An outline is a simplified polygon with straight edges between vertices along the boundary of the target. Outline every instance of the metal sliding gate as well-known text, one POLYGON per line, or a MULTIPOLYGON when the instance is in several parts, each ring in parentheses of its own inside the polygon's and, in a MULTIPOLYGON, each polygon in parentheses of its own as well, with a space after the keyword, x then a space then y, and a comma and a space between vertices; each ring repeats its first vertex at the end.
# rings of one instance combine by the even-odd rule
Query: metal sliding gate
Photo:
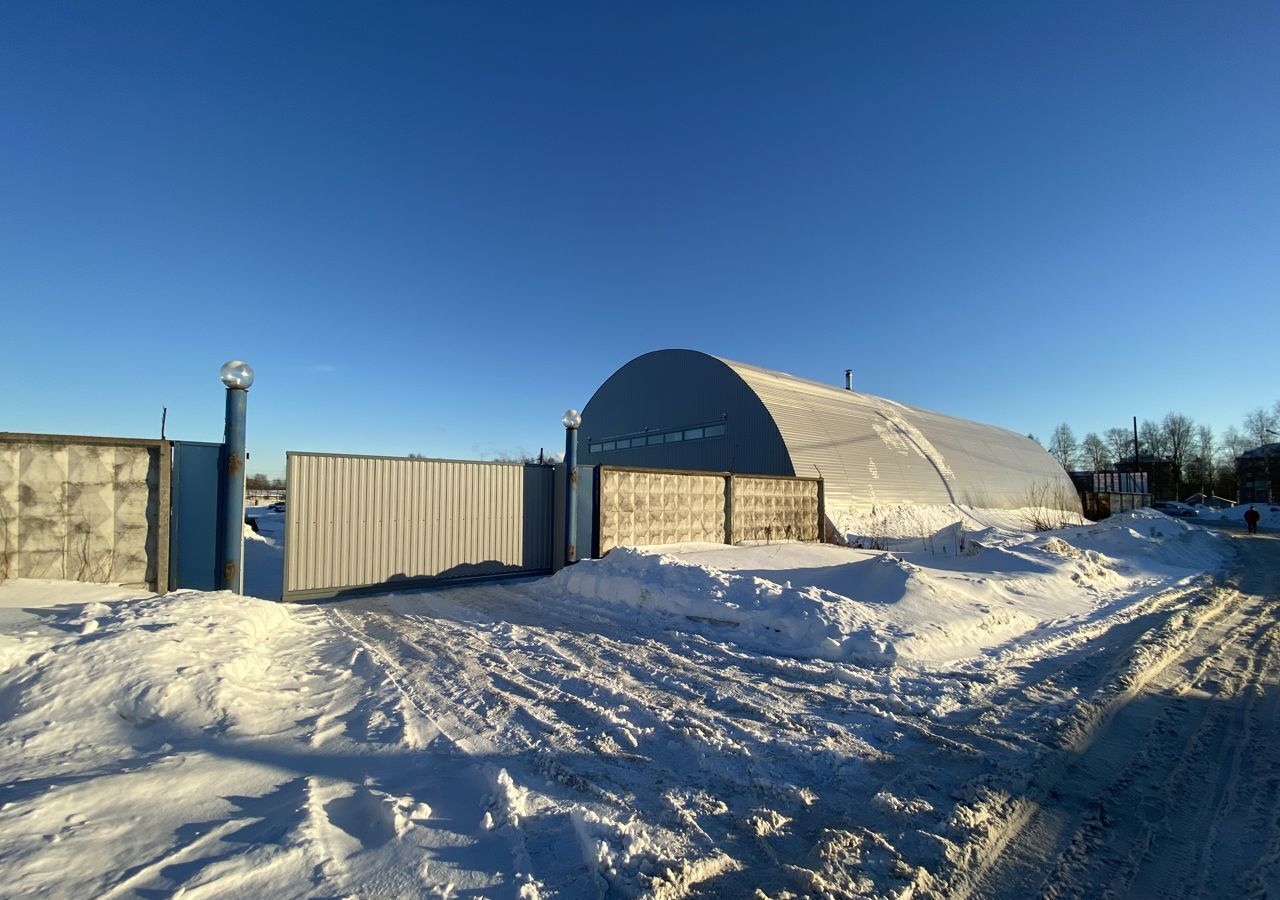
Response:
POLYGON ((326 599, 346 594, 505 576, 550 573, 553 563, 554 467, 548 465, 288 452, 287 459, 287 492, 283 600, 326 599))

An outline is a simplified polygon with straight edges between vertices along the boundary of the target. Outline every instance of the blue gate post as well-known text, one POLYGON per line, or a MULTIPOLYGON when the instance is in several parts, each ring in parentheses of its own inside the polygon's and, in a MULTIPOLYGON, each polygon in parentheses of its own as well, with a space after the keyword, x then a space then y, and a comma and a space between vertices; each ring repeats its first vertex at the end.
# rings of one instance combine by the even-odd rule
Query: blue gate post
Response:
POLYGON ((226 387, 225 441, 220 490, 222 498, 221 589, 243 593, 243 542, 247 393, 254 380, 253 370, 246 362, 232 359, 221 367, 220 378, 226 387))
POLYGON ((576 501, 577 479, 576 463, 577 451, 577 434, 581 421, 581 416, 577 410, 571 408, 565 412, 562 422, 566 429, 565 470, 566 495, 565 502, 565 566, 571 565, 576 561, 577 506, 576 501))

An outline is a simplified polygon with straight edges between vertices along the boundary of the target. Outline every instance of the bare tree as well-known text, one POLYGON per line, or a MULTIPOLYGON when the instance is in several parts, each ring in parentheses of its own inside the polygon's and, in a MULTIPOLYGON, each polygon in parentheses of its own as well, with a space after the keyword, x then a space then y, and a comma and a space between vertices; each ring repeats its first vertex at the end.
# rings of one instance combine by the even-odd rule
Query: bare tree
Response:
POLYGON ((1074 433, 1067 423, 1063 423, 1055 427, 1051 436, 1048 451, 1062 464, 1064 468, 1069 470, 1075 462, 1079 449, 1074 433))
POLYGON ((1111 454, 1106 442, 1095 433, 1090 431, 1085 436, 1081 444, 1081 450, 1086 460, 1094 471, 1104 471, 1111 466, 1111 454))
POLYGON ((1255 447, 1274 442, 1278 439, 1274 433, 1280 431, 1280 417, 1275 409, 1270 409, 1259 407, 1246 414, 1244 421, 1244 431, 1255 447))
POLYGON ((1167 440, 1163 429, 1159 423, 1151 420, 1144 420, 1141 424, 1139 430, 1139 437, 1142 451, 1154 458, 1165 458, 1168 453, 1167 440))
POLYGON ((1202 494, 1213 490, 1215 478, 1215 443, 1212 429, 1206 425, 1198 425, 1195 430, 1192 441, 1190 458, 1188 466, 1188 483, 1198 483, 1202 494))
POLYGON ((1228 426, 1222 435, 1221 442, 1223 451, 1231 458, 1223 463, 1229 462, 1234 468, 1235 459, 1254 446, 1250 438, 1234 426, 1228 426))
POLYGON ((1024 523, 1030 530, 1041 531, 1061 529, 1080 522, 1080 498, 1073 489, 1058 482, 1045 481, 1033 484, 1022 501, 1021 515, 1024 523))
POLYGON ((1132 431, 1126 428, 1119 428, 1113 427, 1106 430, 1103 436, 1113 462, 1132 456, 1134 452, 1132 431))
POLYGON ((1175 484, 1175 495, 1181 495, 1182 467, 1192 440, 1194 424, 1190 418, 1182 414, 1173 412, 1166 414, 1161 424, 1167 448, 1167 455, 1172 465, 1175 484))
POLYGON ((522 447, 515 449, 506 449, 500 450, 494 453, 493 460, 500 462, 506 462, 523 463, 528 464, 545 462, 543 453, 537 454, 533 454, 522 447))

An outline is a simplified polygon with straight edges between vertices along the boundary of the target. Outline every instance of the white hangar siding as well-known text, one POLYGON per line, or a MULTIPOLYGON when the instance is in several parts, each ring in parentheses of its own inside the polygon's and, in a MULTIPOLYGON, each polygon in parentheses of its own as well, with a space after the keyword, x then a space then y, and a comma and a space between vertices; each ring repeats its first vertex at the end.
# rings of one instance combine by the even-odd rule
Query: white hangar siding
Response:
POLYGON ((1048 498, 1079 512, 1078 496, 1062 467, 1033 440, 1001 428, 960 419, 690 350, 661 350, 640 356, 620 368, 598 389, 584 410, 579 454, 581 463, 824 477, 827 509, 868 512, 872 507, 905 503, 940 505, 954 503, 987 508, 1025 507, 1033 497, 1048 498))

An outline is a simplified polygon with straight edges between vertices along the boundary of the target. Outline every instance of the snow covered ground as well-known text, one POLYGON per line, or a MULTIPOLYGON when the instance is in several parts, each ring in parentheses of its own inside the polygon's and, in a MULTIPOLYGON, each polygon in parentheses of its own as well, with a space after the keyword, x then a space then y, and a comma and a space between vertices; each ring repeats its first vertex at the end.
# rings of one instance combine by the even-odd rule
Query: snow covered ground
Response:
MULTIPOLYGON (((6 769, 0 792, 0 878, 13 894, 120 897, 489 896, 880 896, 1042 893, 1039 876, 1087 893, 1101 883, 1092 848, 1113 846, 1095 800, 1109 792, 1133 800, 1111 820, 1135 814, 1129 885, 1143 885, 1142 854, 1170 830, 1256 854, 1251 868, 1207 851, 1194 858, 1187 884, 1272 890, 1280 868, 1280 823, 1265 802, 1275 795, 1277 679, 1277 541, 1224 534, 1148 512, 1039 536, 990 528, 929 535, 879 550, 786 544, 673 546, 652 552, 618 551, 544 579, 295 607, 217 592, 138 596, 107 587, 16 580, 0 585, 0 738, 6 769), (1243 827, 1219 804, 1196 822, 1174 816, 1193 765, 1137 768, 1154 727, 1187 757, 1221 747, 1225 775, 1203 789, 1254 812, 1243 827), (1094 794, 1065 774, 1071 765, 1092 766, 1107 783, 1094 794), (1136 716, 1156 689, 1175 695, 1163 717, 1136 716)), ((270 527, 260 549, 278 553, 270 527)))
POLYGON ((255 520, 258 527, 257 533, 247 525, 244 530, 244 577, 243 590, 246 595, 262 599, 277 600, 282 596, 283 566, 284 513, 273 511, 269 506, 246 508, 246 516, 255 520))
POLYGON ((1217 510, 1209 508, 1201 508, 1199 516, 1191 520, 1206 524, 1227 524, 1245 527, 1244 515, 1251 507, 1259 513, 1259 531, 1280 531, 1280 504, 1240 504, 1229 509, 1217 510))

